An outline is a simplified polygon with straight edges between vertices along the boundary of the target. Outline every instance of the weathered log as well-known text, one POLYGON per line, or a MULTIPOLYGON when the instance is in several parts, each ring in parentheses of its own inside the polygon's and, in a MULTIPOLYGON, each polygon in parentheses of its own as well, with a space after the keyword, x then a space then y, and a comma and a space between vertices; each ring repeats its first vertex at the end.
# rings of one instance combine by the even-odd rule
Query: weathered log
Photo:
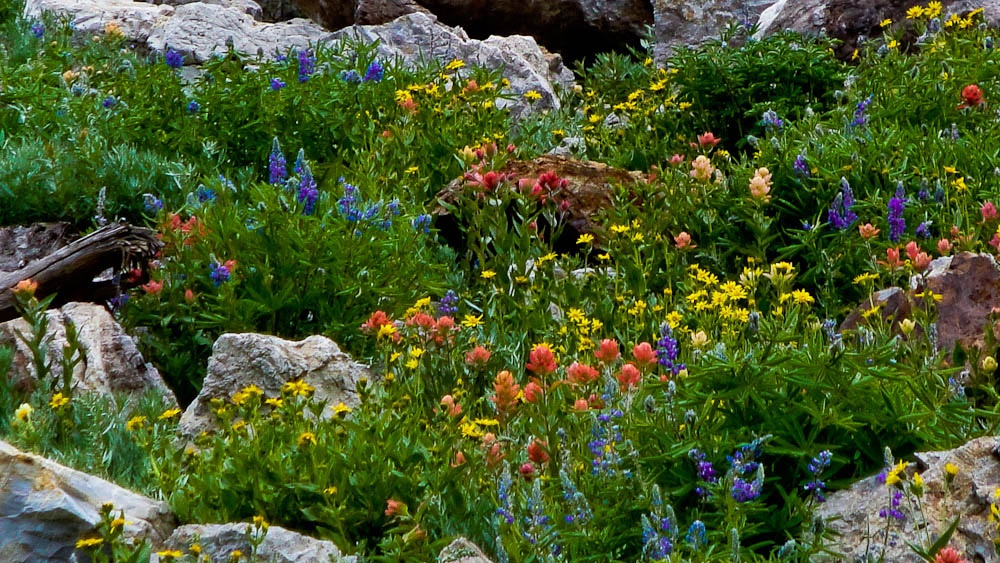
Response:
POLYGON ((133 265, 141 265, 154 256, 164 246, 153 230, 120 222, 105 226, 34 262, 16 271, 0 273, 0 322, 10 320, 18 316, 15 306, 16 301, 11 289, 20 281, 30 279, 37 283, 36 296, 40 299, 55 293, 54 307, 70 301, 102 302, 111 296, 116 287, 106 281, 95 281, 98 275, 110 269, 119 272, 127 270, 133 265))

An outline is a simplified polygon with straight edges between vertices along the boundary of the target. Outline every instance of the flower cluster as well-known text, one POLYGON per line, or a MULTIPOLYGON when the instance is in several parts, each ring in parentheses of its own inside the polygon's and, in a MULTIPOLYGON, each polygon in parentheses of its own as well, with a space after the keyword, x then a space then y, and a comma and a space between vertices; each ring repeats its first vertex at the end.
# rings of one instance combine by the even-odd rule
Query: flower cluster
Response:
POLYGON ((889 200, 888 208, 889 240, 893 242, 898 242, 905 231, 905 221, 903 217, 903 213, 905 205, 906 197, 903 185, 901 181, 897 186, 894 196, 889 200))
POLYGON ((828 212, 828 221, 833 228, 840 230, 845 230, 851 226, 858 218, 857 214, 852 209, 854 202, 854 197, 853 192, 846 178, 842 177, 840 184, 841 188, 834 200, 828 212))

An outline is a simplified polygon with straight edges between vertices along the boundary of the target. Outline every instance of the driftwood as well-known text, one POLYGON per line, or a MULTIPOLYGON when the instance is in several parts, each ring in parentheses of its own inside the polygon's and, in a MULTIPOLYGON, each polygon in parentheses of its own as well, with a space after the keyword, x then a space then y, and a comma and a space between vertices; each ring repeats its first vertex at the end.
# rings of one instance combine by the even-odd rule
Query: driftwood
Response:
POLYGON ((163 244, 156 236, 156 231, 119 222, 105 226, 79 239, 43 258, 13 272, 0 272, 0 321, 6 321, 18 317, 12 288, 20 281, 30 279, 37 283, 36 296, 42 298, 52 294, 57 294, 54 306, 73 301, 101 302, 114 296, 119 286, 111 281, 94 281, 98 276, 109 269, 119 272, 137 264, 143 264, 157 253, 163 244))

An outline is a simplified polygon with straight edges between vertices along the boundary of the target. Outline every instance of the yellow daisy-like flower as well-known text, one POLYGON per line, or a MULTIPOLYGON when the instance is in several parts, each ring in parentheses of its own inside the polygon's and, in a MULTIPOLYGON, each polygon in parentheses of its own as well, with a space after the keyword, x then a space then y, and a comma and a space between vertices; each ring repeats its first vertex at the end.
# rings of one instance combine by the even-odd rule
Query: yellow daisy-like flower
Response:
POLYGON ((594 235, 589 233, 585 233, 580 235, 576 241, 578 245, 586 245, 590 244, 594 242, 594 235))
POLYGON ((298 380, 294 381, 290 381, 285 383, 282 388, 282 392, 290 394, 294 396, 307 396, 312 394, 315 390, 315 388, 302 380, 298 380))
POLYGON ((964 192, 968 191, 968 187, 963 176, 951 181, 952 188, 953 186, 957 192, 964 192))
POLYGON ((416 369, 419 365, 419 361, 414 358, 409 360, 404 364, 406 368, 411 369, 411 370, 416 369))
POLYGON ((530 90, 524 93, 524 98, 532 102, 536 101, 542 98, 541 94, 534 90, 530 90))
POLYGON ((316 444, 316 437, 314 433, 310 432, 304 432, 297 438, 297 445, 300 447, 311 446, 316 444))
POLYGON ((901 482, 901 475, 905 469, 907 465, 905 461, 901 461, 891 470, 890 470, 886 477, 886 485, 891 487, 901 482))
POLYGON ((485 270, 481 272, 480 277, 485 280, 489 280, 494 278, 496 276, 496 272, 492 270, 485 270))
POLYGON ((53 410, 57 410, 67 405, 71 400, 60 392, 56 392, 53 396, 50 401, 49 405, 53 410))
POLYGON ((917 19, 924 15, 924 9, 922 6, 916 5, 908 9, 906 13, 906 19, 917 19))
POLYGON ((897 49, 899 44, 897 40, 893 39, 893 40, 889 41, 887 45, 887 48, 892 49, 897 49))
POLYGON ((482 315, 476 316, 470 314, 466 314, 461 321, 461 325, 466 328, 474 328, 480 326, 482 323, 482 315))
POLYGON ((419 358, 424 354, 425 350, 421 348, 417 347, 416 347, 409 349, 409 355, 414 358, 419 358))
POLYGON ((123 528, 126 524, 125 518, 120 516, 116 518, 111 521, 110 526, 112 530, 123 528))
POLYGON ((156 552, 157 556, 162 559, 165 559, 167 563, 171 561, 176 558, 182 557, 183 553, 178 550, 165 550, 156 552))
POLYGON ((338 491, 337 487, 333 486, 331 486, 324 489, 323 493, 329 496, 331 496, 335 495, 338 491))
POLYGON ((393 324, 389 323, 380 326, 377 335, 377 339, 391 336, 396 333, 397 329, 393 324))
POLYGON ((15 412, 15 420, 22 422, 26 422, 30 420, 31 414, 34 411, 30 404, 26 403, 22 403, 19 407, 15 412))
POLYGON ((946 474, 953 477, 958 474, 959 470, 958 466, 950 462, 945 464, 944 470, 946 474))
POLYGON ((885 28, 889 27, 893 23, 891 19, 890 18, 886 18, 879 23, 880 27, 884 29, 885 28))
POLYGON ((858 275, 853 280, 853 285, 860 285, 868 282, 873 281, 878 279, 878 275, 870 272, 866 272, 858 275))
POLYGON ((283 400, 279 398, 270 398, 265 401, 265 404, 274 408, 279 408, 283 406, 283 400))
POLYGON ((465 66, 465 62, 460 59, 454 59, 448 63, 445 68, 446 70, 451 71, 457 70, 462 68, 465 66))
POLYGON ((182 412, 180 408, 172 408, 174 409, 169 409, 163 412, 158 418, 158 420, 168 420, 178 416, 182 412))
POLYGON ((336 405, 330 408, 335 415, 345 415, 351 412, 352 409, 345 404, 345 403, 341 401, 336 405))
POLYGON ((942 6, 941 2, 935 0, 931 0, 927 5, 924 11, 924 15, 929 19, 931 19, 940 16, 942 12, 942 6))
POLYGON ((145 416, 135 416, 128 420, 126 424, 126 429, 129 431, 134 431, 143 428, 147 420, 145 416))
POLYGON ((104 542, 103 538, 84 538, 86 539, 81 539, 76 542, 76 549, 85 549, 102 545, 104 542))
POLYGON ((804 289, 798 289, 792 291, 792 298, 796 304, 811 304, 815 302, 814 298, 804 289))
POLYGON ((952 174, 956 174, 957 173, 957 169, 955 167, 951 166, 944 166, 943 169, 946 173, 952 174))

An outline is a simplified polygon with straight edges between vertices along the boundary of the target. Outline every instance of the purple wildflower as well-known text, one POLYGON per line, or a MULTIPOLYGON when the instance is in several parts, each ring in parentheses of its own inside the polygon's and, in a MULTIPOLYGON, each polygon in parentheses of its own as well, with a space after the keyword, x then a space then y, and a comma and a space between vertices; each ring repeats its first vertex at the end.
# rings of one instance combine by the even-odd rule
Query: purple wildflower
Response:
POLYGON ((796 158, 793 164, 793 169, 795 173, 803 177, 809 177, 810 173, 807 161, 804 153, 800 153, 796 158))
POLYGON ((783 126, 783 120, 780 119, 775 111, 769 109, 764 112, 761 123, 767 130, 780 130, 783 126))
POLYGON ((851 123, 852 126, 857 127, 863 126, 867 123, 867 119, 866 111, 872 102, 872 97, 870 94, 867 98, 858 103, 854 114, 854 118, 851 123))
POLYGON ((163 209, 164 205, 163 201, 159 198, 152 194, 148 193, 143 194, 143 200, 145 208, 147 212, 155 213, 163 209))
POLYGON ((231 273, 229 267, 223 264, 219 264, 213 261, 210 265, 210 277, 216 287, 230 280, 231 273))
POLYGON ((442 297, 439 303, 438 308, 440 315, 454 316, 458 311, 457 303, 458 305, 459 298, 456 292, 449 289, 446 293, 444 297, 442 297))
POLYGON ((199 203, 204 203, 216 200, 216 195, 215 191, 204 186, 199 186, 196 192, 196 196, 199 203))
POLYGON ((739 477, 735 477, 731 491, 731 497, 739 503, 745 503, 756 499, 761 495, 762 484, 760 480, 755 478, 747 481, 739 477))
POLYGON ((931 221, 924 221, 919 224, 916 230, 916 235, 922 238, 930 238, 931 236, 930 227, 931 221))
POLYGON ((510 496, 512 484, 513 484, 510 474, 510 469, 508 463, 504 460, 503 469, 498 480, 498 497, 500 505, 497 509, 496 513, 501 517, 506 524, 512 524, 514 521, 514 516, 511 510, 512 508, 510 496))
POLYGON ((657 344, 657 349, 658 363, 665 369, 670 371, 673 375, 677 375, 680 371, 686 367, 683 363, 675 363, 679 355, 679 346, 677 340, 673 337, 671 328, 667 322, 663 322, 660 327, 661 337, 657 344))
POLYGON ((430 215, 426 214, 422 214, 414 218, 412 222, 413 228, 416 230, 422 230, 426 234, 430 234, 430 227, 432 219, 430 215))
POLYGON ((315 180, 307 164, 303 164, 303 172, 302 170, 297 200, 304 205, 303 212, 304 215, 310 215, 314 212, 315 205, 319 195, 315 180))
POLYGON ((191 100, 188 105, 187 109, 189 113, 194 114, 199 112, 201 107, 197 101, 191 100))
POLYGON ((362 78, 358 72, 353 69, 340 71, 340 78, 346 82, 354 84, 362 82, 362 78))
POLYGON ((316 59, 311 49, 306 49, 298 52, 299 72, 298 74, 300 83, 306 82, 314 74, 316 59))
POLYGON ((905 205, 905 192, 901 181, 897 186, 895 194, 890 200, 888 206, 889 239, 893 242, 898 242, 905 231, 905 221, 903 217, 903 213, 905 205))
POLYGON ((40 39, 44 36, 45 28, 44 24, 39 22, 35 22, 30 26, 30 30, 32 34, 36 39, 40 39))
POLYGON ((165 54, 165 62, 170 68, 179 69, 183 66, 183 55, 177 51, 172 48, 168 48, 165 54))
POLYGON ((276 78, 271 78, 270 85, 272 91, 277 91, 281 89, 286 87, 286 83, 279 78, 275 77, 276 78))
POLYGON ((102 106, 106 109, 110 109, 114 107, 118 104, 118 100, 113 96, 108 96, 102 101, 102 106))
POLYGON ((274 137, 272 145, 272 150, 269 156, 269 183, 273 185, 283 185, 287 177, 286 161, 279 144, 277 137, 274 137))
POLYGON ((699 520, 695 520, 689 527, 688 531, 685 537, 685 541, 693 550, 698 551, 701 547, 705 547, 708 545, 706 528, 703 522, 699 520))
POLYGON ((846 178, 841 177, 841 190, 837 195, 828 212, 828 222, 835 228, 839 230, 846 230, 859 218, 852 210, 854 202, 853 192, 846 178))
POLYGON ((881 509, 878 515, 883 518, 890 518, 898 520, 902 520, 906 517, 899 508, 904 494, 899 489, 893 491, 889 507, 881 509))
POLYGON ((374 60, 367 69, 363 79, 364 82, 378 82, 382 80, 384 76, 384 70, 381 64, 378 60, 374 60))

